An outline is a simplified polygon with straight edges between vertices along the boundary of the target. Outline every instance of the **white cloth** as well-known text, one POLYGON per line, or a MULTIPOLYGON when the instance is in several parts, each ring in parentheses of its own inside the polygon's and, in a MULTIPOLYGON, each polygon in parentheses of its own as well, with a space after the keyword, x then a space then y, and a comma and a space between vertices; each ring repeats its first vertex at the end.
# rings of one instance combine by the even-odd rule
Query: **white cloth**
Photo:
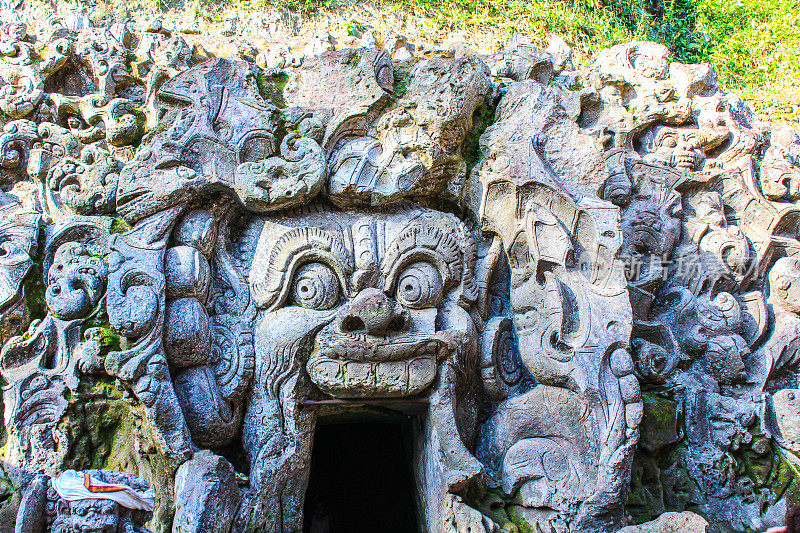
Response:
POLYGON ((125 484, 116 485, 102 482, 86 473, 73 470, 67 470, 52 481, 52 485, 62 499, 69 501, 88 499, 105 499, 112 500, 125 507, 130 509, 150 511, 154 510, 155 496, 154 490, 148 490, 144 492, 140 492, 125 484))

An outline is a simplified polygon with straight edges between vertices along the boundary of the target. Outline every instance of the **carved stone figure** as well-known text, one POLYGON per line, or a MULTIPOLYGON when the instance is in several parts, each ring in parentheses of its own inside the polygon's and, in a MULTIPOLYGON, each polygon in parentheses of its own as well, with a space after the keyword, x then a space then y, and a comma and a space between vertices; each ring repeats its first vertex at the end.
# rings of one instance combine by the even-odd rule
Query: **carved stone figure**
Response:
POLYGON ((769 297, 767 301, 771 309, 774 322, 774 329, 772 334, 764 344, 759 353, 762 373, 759 377, 765 383, 770 380, 778 379, 797 363, 797 346, 800 341, 800 312, 794 292, 800 284, 800 268, 796 257, 782 257, 776 261, 769 273, 768 280, 769 297))
POLYGON ((79 384, 78 372, 89 372, 102 363, 93 352, 92 329, 82 334, 81 327, 86 317, 95 312, 104 292, 107 275, 107 267, 103 259, 92 255, 84 244, 77 242, 66 242, 57 249, 48 272, 45 299, 49 314, 42 320, 35 320, 24 335, 13 337, 7 341, 0 353, 0 366, 3 376, 9 384, 4 391, 5 421, 21 435, 18 453, 32 461, 35 456, 55 467, 63 450, 57 454, 57 442, 61 431, 56 425, 68 405, 64 398, 68 391, 77 391, 79 384), (39 457, 44 453, 50 453, 49 458, 39 457))
MULTIPOLYGON (((243 444, 250 458, 253 493, 251 522, 259 523, 267 511, 281 505, 280 529, 300 528, 299 504, 308 466, 301 458, 311 450, 315 413, 299 403, 302 396, 323 394, 338 398, 394 398, 423 395, 431 399, 424 437, 420 435, 421 454, 415 458, 422 491, 429 506, 428 528, 438 529, 445 493, 475 482, 483 469, 467 448, 474 441, 477 421, 476 331, 469 312, 477 296, 475 281, 475 244, 465 227, 456 218, 420 208, 404 208, 376 214, 314 210, 300 217, 265 220, 250 274, 252 295, 259 312, 254 331, 256 359, 253 387, 244 418, 243 444), (347 250, 347 242, 354 242, 354 250, 347 250)), ((194 397, 194 403, 206 401, 203 397, 194 397)))
POLYGON ((18 206, 10 202, 0 208, 0 234, 2 238, 0 258, 0 333, 4 342, 10 337, 21 332, 25 327, 25 322, 30 320, 30 311, 26 301, 23 280, 29 273, 34 264, 34 259, 38 250, 38 242, 40 217, 39 213, 27 213, 18 206))
POLYGON ((298 118, 298 124, 286 124, 277 107, 261 97, 257 84, 257 66, 221 59, 211 61, 182 73, 161 86, 157 103, 165 128, 123 170, 117 194, 117 211, 132 222, 184 201, 187 195, 222 189, 235 190, 243 204, 252 210, 266 211, 298 204, 316 195, 324 184, 325 162, 318 138, 306 135, 313 124, 313 118, 298 118), (276 137, 276 130, 293 126, 304 130, 285 135, 279 143, 276 137), (218 102, 210 107, 204 103, 209 100, 218 102))
POLYGON ((776 127, 772 132, 770 145, 764 155, 760 177, 761 190, 768 199, 776 201, 794 201, 800 198, 800 190, 798 190, 798 175, 800 165, 798 158, 800 142, 796 131, 787 127, 782 128, 776 127))
POLYGON ((373 205, 381 205, 399 198, 420 198, 428 194, 440 193, 465 170, 460 151, 472 124, 473 114, 482 103, 489 88, 487 66, 473 57, 458 60, 432 59, 418 63, 408 74, 408 88, 406 93, 378 119, 377 123, 364 125, 378 134, 355 137, 349 120, 330 136, 326 134, 328 145, 333 147, 329 167, 329 190, 339 204, 367 203, 373 205), (350 131, 342 130, 346 123, 350 131))

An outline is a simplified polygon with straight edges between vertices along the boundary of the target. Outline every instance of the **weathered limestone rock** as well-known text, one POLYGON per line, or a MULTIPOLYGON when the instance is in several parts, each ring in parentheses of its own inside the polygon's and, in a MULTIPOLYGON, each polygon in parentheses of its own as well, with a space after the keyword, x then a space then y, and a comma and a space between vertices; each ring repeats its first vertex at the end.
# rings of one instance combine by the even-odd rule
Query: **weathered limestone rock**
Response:
POLYGON ((663 514, 656 520, 635 526, 629 526, 622 529, 617 533, 706 533, 709 525, 705 519, 693 513, 687 511, 679 513, 673 512, 668 512, 663 514))
POLYGON ((225 459, 207 451, 197 452, 192 459, 181 465, 176 475, 175 484, 177 497, 176 502, 176 514, 173 524, 173 532, 178 533, 225 533, 229 531, 232 519, 241 501, 233 467, 225 459))
POLYGON ((800 359, 800 135, 787 127, 760 122, 738 97, 721 91, 712 67, 672 62, 665 46, 646 42, 624 43, 598 54, 592 67, 575 71, 568 44, 554 39, 546 52, 518 38, 502 53, 480 55, 455 41, 438 50, 418 51, 401 36, 369 31, 359 49, 344 48, 326 32, 300 50, 284 46, 262 51, 244 39, 221 40, 210 51, 154 21, 143 33, 127 22, 96 29, 80 17, 52 16, 31 27, 10 22, 0 26, 0 370, 4 380, 0 527, 27 533, 147 531, 236 533, 301 531, 310 519, 331 523, 323 502, 306 502, 320 426, 329 422, 402 421, 421 529, 437 532, 588 532, 640 531, 706 531, 756 531, 775 525, 800 494, 800 405, 796 396, 800 359), (146 494, 155 502, 134 511, 107 494, 146 494), (53 487, 65 474, 80 493, 75 499, 53 487))

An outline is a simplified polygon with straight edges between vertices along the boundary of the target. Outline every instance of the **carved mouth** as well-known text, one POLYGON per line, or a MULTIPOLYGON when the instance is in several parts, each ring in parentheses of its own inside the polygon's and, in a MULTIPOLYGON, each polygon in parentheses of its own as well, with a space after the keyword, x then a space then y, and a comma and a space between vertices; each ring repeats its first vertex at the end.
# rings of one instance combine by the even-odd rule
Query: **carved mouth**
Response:
POLYGON ((311 358, 324 357, 346 361, 361 361, 378 362, 408 360, 422 356, 430 356, 436 358, 438 350, 445 345, 441 339, 427 337, 423 338, 416 336, 390 337, 376 341, 370 339, 364 334, 346 336, 334 344, 317 350, 311 358))
POLYGON ((66 175, 62 178, 58 184, 58 190, 63 191, 70 187, 75 188, 79 190, 81 187, 81 183, 80 179, 81 175, 76 172, 74 173, 70 173, 66 175))
POLYGON ((154 168, 158 170, 165 170, 177 167, 183 165, 182 161, 178 158, 164 158, 157 163, 154 168))
POLYGON ((121 189, 117 191, 117 204, 119 210, 124 210, 126 206, 130 206, 142 197, 146 195, 150 192, 148 188, 139 188, 128 190, 121 189))
POLYGON ((313 382, 323 391, 335 397, 346 398, 382 397, 390 398, 414 395, 423 391, 434 381, 437 371, 436 356, 428 355, 409 360, 376 362, 368 361, 339 360, 323 356, 315 357, 308 361, 306 368, 313 382))
POLYGON ((117 213, 130 221, 132 217, 138 220, 143 216, 140 212, 144 206, 145 211, 152 202, 153 195, 152 191, 146 188, 138 188, 134 190, 117 191, 116 208, 117 213))
POLYGON ((696 155, 692 153, 683 153, 675 156, 674 162, 674 166, 677 168, 690 171, 695 169, 697 161, 696 155))
POLYGON ((361 333, 338 339, 333 345, 314 351, 306 366, 309 376, 320 389, 334 397, 356 398, 361 397, 398 397, 414 395, 426 389, 436 377, 438 360, 444 355, 445 344, 442 340, 430 337, 408 336, 392 337, 376 340, 361 333))

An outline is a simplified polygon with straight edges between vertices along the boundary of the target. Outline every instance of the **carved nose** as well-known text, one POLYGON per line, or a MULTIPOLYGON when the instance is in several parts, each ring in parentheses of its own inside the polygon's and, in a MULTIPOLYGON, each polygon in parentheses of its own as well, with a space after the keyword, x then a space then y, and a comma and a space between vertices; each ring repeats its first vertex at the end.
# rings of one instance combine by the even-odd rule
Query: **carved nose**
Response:
POLYGON ((383 335, 390 332, 402 330, 406 324, 406 312, 400 308, 398 304, 389 299, 382 291, 372 288, 363 290, 357 295, 339 318, 340 329, 345 332, 365 332, 371 335, 383 335))

